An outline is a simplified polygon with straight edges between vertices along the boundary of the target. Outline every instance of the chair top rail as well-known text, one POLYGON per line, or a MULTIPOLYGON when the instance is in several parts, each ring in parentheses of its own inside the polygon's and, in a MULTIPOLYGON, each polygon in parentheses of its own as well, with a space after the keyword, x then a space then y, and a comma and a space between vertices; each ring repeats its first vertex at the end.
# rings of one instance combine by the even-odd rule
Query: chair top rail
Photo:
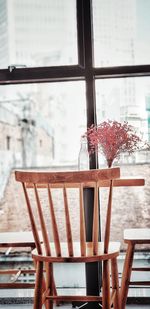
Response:
POLYGON ((85 183, 85 185, 89 182, 96 182, 101 180, 114 179, 120 178, 120 170, 119 166, 114 168, 101 169, 95 170, 81 171, 77 171, 57 172, 53 172, 33 171, 15 171, 15 176, 17 181, 28 183, 44 184, 49 183, 56 184, 70 183, 85 183))

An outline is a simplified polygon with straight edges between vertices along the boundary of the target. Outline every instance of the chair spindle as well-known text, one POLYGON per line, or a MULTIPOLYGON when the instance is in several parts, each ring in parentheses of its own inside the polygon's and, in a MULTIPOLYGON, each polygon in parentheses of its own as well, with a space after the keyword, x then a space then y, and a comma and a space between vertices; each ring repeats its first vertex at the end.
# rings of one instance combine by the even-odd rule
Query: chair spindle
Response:
POLYGON ((56 217, 55 215, 53 202, 50 186, 48 183, 48 197, 50 209, 50 213, 52 222, 52 227, 54 240, 56 253, 58 257, 61 256, 61 249, 59 236, 57 224, 56 217))
POLYGON ((63 188, 64 204, 65 215, 66 225, 67 240, 68 244, 68 252, 70 257, 74 255, 73 250, 72 232, 71 229, 70 217, 69 212, 68 204, 67 193, 65 185, 63 188))
POLYGON ((30 220, 33 234, 34 236, 36 247, 39 254, 43 253, 42 252, 41 244, 40 239, 36 225, 32 209, 28 193, 26 187, 25 183, 23 181, 22 184, 24 193, 27 206, 27 208, 29 215, 30 220))
POLYGON ((108 253, 108 249, 110 237, 110 231, 111 219, 112 203, 112 198, 113 184, 113 180, 110 180, 109 194, 108 201, 107 209, 106 220, 105 226, 104 241, 104 253, 108 253))
POLYGON ((46 253, 47 255, 51 256, 51 253, 49 240, 48 236, 45 222, 42 209, 40 200, 37 188, 35 184, 34 183, 34 188, 35 196, 37 204, 37 208, 39 217, 39 221, 40 221, 41 228, 43 239, 44 244, 46 253))
POLYGON ((98 245, 99 229, 99 216, 98 199, 98 193, 99 189, 98 187, 98 183, 96 182, 94 189, 94 202, 93 219, 93 229, 92 233, 93 249, 93 255, 97 255, 98 253, 98 245))
POLYGON ((86 254, 86 239, 85 226, 85 222, 84 205, 83 189, 83 185, 81 182, 80 187, 80 194, 79 192, 80 196, 80 242, 81 256, 85 256, 86 254))

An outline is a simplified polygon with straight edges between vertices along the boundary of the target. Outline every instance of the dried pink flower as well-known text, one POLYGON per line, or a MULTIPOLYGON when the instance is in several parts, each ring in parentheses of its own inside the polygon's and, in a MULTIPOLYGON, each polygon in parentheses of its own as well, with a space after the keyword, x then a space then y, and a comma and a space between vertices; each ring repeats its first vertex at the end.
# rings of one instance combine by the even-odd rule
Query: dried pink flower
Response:
POLYGON ((90 152, 92 153, 96 151, 97 152, 102 152, 105 157, 107 161, 108 167, 112 167, 111 166, 115 158, 119 157, 120 154, 124 152, 128 152, 130 154, 140 149, 144 149, 150 146, 147 143, 143 142, 141 138, 137 135, 134 127, 130 125, 126 122, 121 123, 116 121, 109 120, 101 123, 97 125, 93 125, 89 128, 85 134, 87 137, 89 144, 90 152))

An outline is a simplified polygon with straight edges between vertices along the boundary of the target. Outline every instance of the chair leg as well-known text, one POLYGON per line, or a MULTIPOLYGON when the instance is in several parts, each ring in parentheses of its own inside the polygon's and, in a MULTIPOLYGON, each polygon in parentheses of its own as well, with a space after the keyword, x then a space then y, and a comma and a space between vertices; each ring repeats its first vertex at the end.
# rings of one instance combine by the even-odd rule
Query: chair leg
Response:
MULTIPOLYGON (((55 295, 57 295, 57 291, 54 278, 53 276, 53 295, 57 296, 55 295)), ((44 276, 43 277, 43 281, 42 285, 43 289, 43 294, 46 290, 46 284, 44 276)), ((44 306, 45 304, 45 309, 49 309, 49 304, 45 303, 44 306)), ((60 302, 58 301, 56 301, 56 305, 59 306, 60 302)), ((33 260, 34 264, 35 270, 36 268, 36 262, 34 261, 33 260)))
POLYGON ((102 289, 102 304, 103 308, 108 309, 112 308, 111 307, 110 290, 110 275, 109 266, 109 262, 110 261, 107 260, 103 261, 103 272, 102 289))
POLYGON ((36 264, 36 278, 35 283, 34 300, 34 307, 32 308, 37 309, 42 309, 42 285, 41 283, 43 279, 43 262, 39 262, 39 260, 36 264))
POLYGON ((113 305, 114 309, 121 309, 120 304, 120 300, 119 285, 118 270, 117 258, 115 258, 111 260, 111 268, 112 284, 112 290, 115 290, 116 293, 113 305))
MULTIPOLYGON (((50 296, 53 296, 54 292, 54 285, 53 270, 53 265, 49 263, 45 263, 46 275, 46 289, 50 291, 49 292, 50 296)), ((49 309, 53 309, 53 300, 48 300, 50 299, 46 300, 45 305, 46 303, 46 308, 49 309)))
POLYGON ((127 299, 128 291, 130 280, 132 268, 134 253, 134 249, 135 245, 131 243, 129 243, 128 246, 125 259, 123 271, 122 275, 121 290, 121 309, 125 309, 127 299))
MULTIPOLYGON (((56 296, 57 296, 57 291, 54 277, 53 275, 53 295, 56 296)), ((56 300, 57 301, 55 301, 57 306, 59 306, 60 302, 56 300)))

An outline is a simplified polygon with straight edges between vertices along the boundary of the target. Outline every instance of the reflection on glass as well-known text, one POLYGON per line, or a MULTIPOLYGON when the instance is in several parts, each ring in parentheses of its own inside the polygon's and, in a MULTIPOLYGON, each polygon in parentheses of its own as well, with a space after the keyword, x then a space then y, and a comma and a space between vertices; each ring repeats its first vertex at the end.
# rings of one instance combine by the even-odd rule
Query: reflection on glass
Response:
POLYGON ((33 1, 35 0, 26 1, 28 0, 18 0, 6 1, 0 0, 0 68, 5 68, 13 64, 30 66, 49 66, 71 64, 77 64, 77 44, 76 21, 76 1, 72 0, 45 0, 43 1, 39 0, 33 1))
POLYGON ((85 101, 85 91, 83 82, 68 82, 64 83, 41 84, 1 86, 0 105, 0 160, 4 170, 6 166, 13 167, 27 167, 63 165, 75 165, 77 166, 78 154, 80 146, 80 139, 81 135, 85 130, 86 124, 85 101))
MULTIPOLYGON (((150 85, 150 77, 144 78, 134 78, 116 79, 102 80, 96 81, 96 87, 97 109, 97 119, 98 123, 105 120, 116 120, 120 122, 126 121, 135 127, 138 134, 145 140, 150 142, 150 91, 149 93, 150 85)), ((132 156, 125 156, 121 158, 125 162, 136 163, 143 162, 150 162, 150 152, 146 151, 141 151, 136 153, 132 156)))
POLYGON ((122 1, 118 0, 114 1, 106 0, 93 0, 93 8, 94 30, 95 66, 112 66, 123 65, 146 64, 150 63, 150 21, 149 17, 150 7, 150 1, 134 0, 130 0, 122 1))

